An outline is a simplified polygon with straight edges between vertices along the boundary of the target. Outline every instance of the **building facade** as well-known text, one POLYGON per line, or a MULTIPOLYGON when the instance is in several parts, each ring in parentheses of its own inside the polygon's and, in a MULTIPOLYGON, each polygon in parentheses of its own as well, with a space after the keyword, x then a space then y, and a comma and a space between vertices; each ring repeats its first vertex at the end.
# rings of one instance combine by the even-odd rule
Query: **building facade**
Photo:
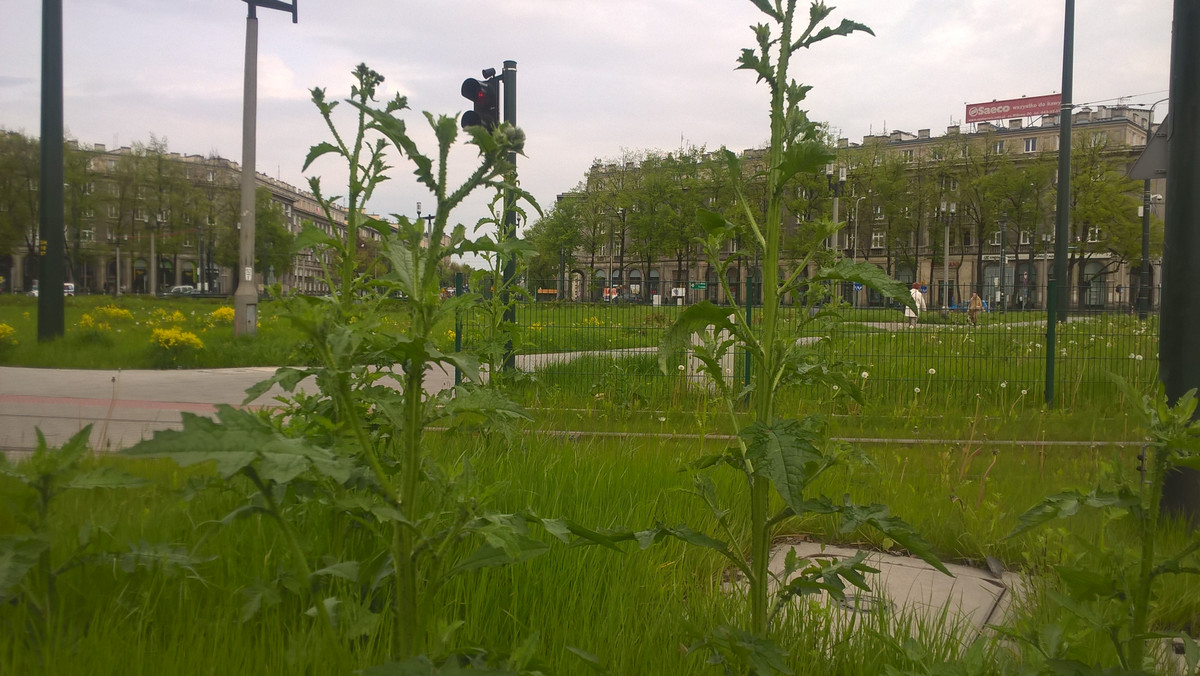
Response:
MULTIPOLYGON (((947 128, 944 134, 895 132, 863 138, 861 144, 838 138, 835 159, 824 175, 799 179, 784 213, 784 235, 803 246, 807 222, 834 220, 842 225, 839 233, 821 242, 829 257, 873 262, 899 281, 922 284, 932 307, 957 307, 976 291, 990 304, 1015 309, 1044 308, 1055 248, 1057 172, 1060 127, 1057 115, 947 128)), ((642 162, 597 163, 589 173, 585 189, 559 198, 594 201, 633 190, 649 196, 650 206, 614 196, 601 208, 597 223, 582 224, 593 233, 576 252, 565 298, 600 300, 614 293, 629 292, 646 301, 655 295, 663 302, 755 300, 763 277, 753 252, 730 240, 723 257, 742 251, 725 270, 726 292, 718 274, 694 244, 682 255, 678 244, 658 250, 658 258, 632 254, 637 245, 630 218, 654 211, 658 236, 670 239, 673 215, 699 206, 724 213, 734 222, 743 210, 718 183, 713 154, 695 161, 692 182, 655 205, 642 162)), ((1073 118, 1071 210, 1068 247, 1070 306, 1089 309, 1130 308, 1140 288, 1143 184, 1126 179, 1127 171, 1147 143, 1150 110, 1128 105, 1077 109, 1073 118)), ((1150 185, 1150 223, 1154 242, 1160 245, 1165 179, 1150 185)), ((838 291, 859 306, 881 305, 885 300, 869 290, 849 287, 838 291)), ((751 177, 763 170, 764 150, 745 150, 740 155, 744 175, 751 177)), ((1151 253, 1150 301, 1156 307, 1160 257, 1151 253)), ((753 210, 765 209, 765 197, 755 197, 752 177, 742 192, 753 210)))
MULTIPOLYGON (((153 140, 150 145, 110 149, 102 144, 67 146, 64 195, 67 265, 66 279, 75 284, 77 293, 156 293, 177 285, 189 285, 215 293, 232 294, 236 283, 229 267, 220 263, 229 259, 228 247, 236 245, 240 205, 241 166, 222 157, 168 153, 153 140)), ((0 287, 4 292, 19 293, 34 289, 39 271, 36 203, 37 162, 13 160, 9 155, 36 152, 36 142, 5 131, 4 170, 0 178, 0 227, 5 228, 8 252, 0 255, 0 287)), ((257 188, 268 193, 286 231, 296 235, 307 221, 329 234, 345 237, 347 210, 335 204, 329 218, 313 194, 260 173, 256 177, 257 188)), ((314 294, 328 293, 316 254, 306 250, 293 257, 285 270, 257 270, 260 285, 279 282, 284 291, 314 294)), ((378 232, 359 235, 378 239, 378 232)))

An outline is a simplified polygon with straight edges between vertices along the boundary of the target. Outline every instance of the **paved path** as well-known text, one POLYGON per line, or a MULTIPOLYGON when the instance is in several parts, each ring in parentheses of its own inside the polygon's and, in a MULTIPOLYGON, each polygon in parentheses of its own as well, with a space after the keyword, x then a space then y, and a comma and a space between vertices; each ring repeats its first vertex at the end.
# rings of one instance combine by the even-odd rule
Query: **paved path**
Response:
MULTIPOLYGON (((205 415, 214 413, 217 404, 243 405, 246 390, 274 374, 276 367, 182 370, 95 370, 0 367, 0 451, 29 451, 36 447, 36 429, 40 429, 50 445, 60 445, 89 423, 94 425, 91 435, 92 447, 98 450, 117 450, 130 446, 162 429, 178 429, 183 411, 205 415)), ((555 353, 518 356, 517 368, 531 371, 546 364, 567 362, 586 354, 614 355, 653 352, 656 348, 636 348, 627 350, 555 353)), ((453 385, 453 372, 431 371, 426 378, 427 391, 436 392, 453 385)), ((276 387, 248 404, 252 406, 269 406, 283 391, 276 387)), ((315 392, 313 381, 302 381, 299 390, 315 392)))

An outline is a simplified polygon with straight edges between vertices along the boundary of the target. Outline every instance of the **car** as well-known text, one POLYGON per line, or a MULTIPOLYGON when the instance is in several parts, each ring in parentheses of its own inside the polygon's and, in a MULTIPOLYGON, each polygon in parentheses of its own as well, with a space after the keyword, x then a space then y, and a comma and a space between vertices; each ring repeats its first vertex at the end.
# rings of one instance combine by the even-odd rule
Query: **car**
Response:
MULTIPOLYGON (((75 296, 75 284, 70 282, 64 282, 63 287, 63 292, 64 296, 75 296)), ((39 288, 35 285, 32 290, 28 292, 28 295, 32 297, 39 297, 39 288)))
POLYGON ((189 296, 196 295, 197 292, 195 287, 191 285, 178 285, 172 287, 162 295, 167 296, 189 296))

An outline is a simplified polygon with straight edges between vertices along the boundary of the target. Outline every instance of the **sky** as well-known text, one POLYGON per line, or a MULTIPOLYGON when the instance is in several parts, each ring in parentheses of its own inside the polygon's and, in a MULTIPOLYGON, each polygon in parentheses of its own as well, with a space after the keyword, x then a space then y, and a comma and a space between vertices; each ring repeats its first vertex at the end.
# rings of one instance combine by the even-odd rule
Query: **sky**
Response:
MULTIPOLYGON (((545 209, 580 182, 595 159, 612 160, 629 151, 763 147, 768 138, 768 90, 748 71, 734 70, 741 49, 755 44, 750 26, 769 19, 747 0, 304 0, 297 25, 282 11, 259 8, 257 169, 300 188, 316 174, 326 194, 345 194, 345 169, 328 157, 301 171, 309 147, 330 137, 310 98, 310 88, 323 87, 331 99, 349 96, 352 68, 364 62, 385 77, 380 99, 405 94, 412 109, 403 115, 424 153, 436 152, 422 112, 458 116, 471 105, 459 95, 462 81, 509 60, 517 61, 517 121, 527 134, 525 157, 519 158, 520 180, 545 209)), ((856 143, 866 134, 930 129, 935 138, 965 119, 965 104, 1061 92, 1064 4, 1037 0, 835 0, 834 22, 847 18, 868 25, 875 33, 828 40, 793 57, 792 76, 813 88, 806 102, 811 117, 856 143)), ((62 0, 64 16, 64 124, 70 137, 112 148, 148 141, 152 133, 181 154, 216 154, 240 162, 247 5, 239 0, 62 0)), ((1076 0, 1073 91, 1075 104, 1150 104, 1168 95, 1172 4, 1166 0, 1076 0)), ((41 1, 6 0, 0 30, 0 129, 39 133, 41 1)), ((419 201, 428 214, 433 198, 413 180, 407 159, 393 156, 391 177, 367 207, 373 213, 414 215, 419 201)), ((451 154, 451 176, 461 179, 475 161, 468 147, 451 154)), ((477 196, 453 217, 469 226, 484 214, 485 199, 477 196)), ((346 134, 352 120, 339 118, 346 134)))

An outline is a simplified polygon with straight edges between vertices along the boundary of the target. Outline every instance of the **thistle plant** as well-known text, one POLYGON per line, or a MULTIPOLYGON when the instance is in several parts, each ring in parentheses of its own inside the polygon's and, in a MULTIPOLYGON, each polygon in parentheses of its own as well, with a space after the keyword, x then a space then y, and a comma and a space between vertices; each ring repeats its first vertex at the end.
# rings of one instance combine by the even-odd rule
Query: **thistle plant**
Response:
MULTIPOLYGON (((782 319, 782 299, 790 294, 807 307, 796 314, 800 329, 815 328, 837 318, 829 311, 806 311, 820 300, 825 282, 859 282, 903 303, 913 302, 903 285, 891 280, 875 265, 842 261, 820 266, 820 247, 813 245, 793 260, 781 261, 783 209, 790 180, 801 174, 817 172, 834 159, 832 153, 800 105, 810 88, 796 82, 788 75, 792 56, 830 37, 872 32, 864 25, 846 19, 836 26, 826 24, 833 9, 819 1, 811 3, 807 23, 796 31, 796 0, 751 0, 774 23, 753 26, 757 49, 743 49, 738 68, 753 71, 770 91, 770 142, 765 169, 748 177, 734 152, 724 151, 724 162, 746 225, 741 228, 722 214, 701 209, 698 218, 704 234, 699 241, 731 305, 723 308, 705 301, 685 309, 664 337, 659 352, 661 370, 671 372, 685 351, 691 350, 723 400, 726 413, 739 431, 736 443, 720 455, 701 459, 696 468, 727 466, 744 475, 749 513, 749 552, 744 554, 727 507, 717 503, 709 478, 697 478, 697 492, 711 508, 722 531, 718 538, 683 528, 653 530, 653 538, 671 536, 721 552, 747 581, 750 645, 767 638, 771 620, 788 598, 825 591, 838 596, 847 585, 864 587, 863 574, 871 571, 862 559, 807 565, 793 561, 781 579, 780 599, 770 604, 768 562, 772 531, 784 520, 811 514, 834 515, 847 533, 861 526, 871 526, 945 572, 923 539, 881 505, 860 506, 811 495, 812 484, 824 473, 850 456, 848 448, 830 441, 823 418, 815 415, 800 419, 783 418, 776 404, 778 391, 795 385, 823 383, 862 401, 856 381, 821 359, 815 345, 797 343, 782 319), (738 305, 726 279, 730 266, 750 259, 750 248, 725 256, 729 241, 740 241, 757 250, 764 269, 761 312, 751 322, 747 308, 738 305), (737 390, 723 372, 722 363, 742 349, 750 354, 752 375, 747 391, 737 390), (767 199, 764 221, 756 218, 747 195, 749 184, 761 184, 767 199), (737 407, 748 393, 749 421, 738 415, 737 407), (782 501, 782 507, 772 512, 772 492, 782 501)), ((818 243, 837 232, 836 222, 801 223, 810 235, 803 240, 818 243)), ((728 631, 710 638, 709 648, 728 643, 728 631)))
MULTIPOLYGON (((308 368, 285 368, 248 392, 247 403, 277 384, 289 393, 271 417, 223 407, 216 422, 185 415, 182 432, 164 432, 130 452, 171 457, 184 464, 215 461, 222 477, 247 488, 247 503, 231 516, 265 513, 277 523, 289 547, 294 571, 305 582, 300 597, 324 626, 352 639, 338 609, 351 609, 355 618, 371 617, 401 674, 432 664, 430 657, 453 652, 446 627, 458 626, 438 602, 438 594, 452 578, 480 569, 523 561, 543 553, 549 546, 530 531, 536 527, 564 542, 583 540, 612 546, 612 540, 563 520, 542 518, 530 512, 500 514, 487 511, 476 494, 470 466, 452 472, 431 458, 424 433, 429 424, 496 423, 527 416, 521 408, 481 384, 479 356, 468 352, 444 352, 438 346, 455 314, 478 300, 474 295, 442 299, 439 266, 444 259, 470 251, 500 251, 494 239, 468 240, 465 226, 451 223, 451 214, 474 189, 489 188, 531 202, 517 187, 508 154, 522 150, 523 133, 511 125, 469 128, 470 143, 479 150, 478 164, 457 187, 448 183, 447 157, 460 132, 456 118, 424 114, 438 143, 436 156, 425 156, 410 137, 401 116, 408 102, 399 96, 381 105, 375 98, 383 76, 360 64, 348 100, 358 124, 345 135, 334 121, 335 106, 318 87, 311 94, 332 138, 311 148, 305 168, 324 155, 339 157, 349 167, 346 230, 339 236, 309 226, 297 240, 323 263, 326 283, 337 292, 330 298, 297 297, 288 301, 290 319, 304 332, 318 364, 308 368), (431 192, 436 209, 428 235, 423 222, 394 214, 395 225, 366 216, 365 206, 390 169, 389 152, 411 161, 417 181, 431 192), (346 520, 370 536, 370 549, 362 558, 331 561, 335 552, 311 552, 303 537, 303 519, 313 510, 346 520), (427 379, 432 369, 460 369, 467 383, 452 390, 427 393, 427 379), (378 235, 382 265, 362 266, 357 245, 368 231, 378 235), (316 383, 319 393, 298 392, 297 385, 308 378, 316 383)), ((326 195, 318 178, 309 184, 332 224, 334 197, 326 195)))
MULTIPOLYGON (((1090 492, 1068 491, 1050 496, 1023 514, 1009 538, 1059 519, 1069 518, 1084 510, 1099 510, 1104 516, 1105 529, 1121 524, 1132 524, 1139 547, 1129 552, 1115 545, 1121 538, 1079 539, 1080 554, 1072 561, 1055 567, 1061 591, 1050 590, 1050 601, 1086 626, 1086 631, 1111 644, 1122 673, 1147 673, 1156 667, 1147 661, 1149 640, 1171 635, 1152 630, 1151 621, 1156 586, 1168 575, 1200 576, 1200 532, 1188 528, 1189 537, 1174 551, 1164 555, 1157 549, 1171 520, 1160 512, 1166 475, 1180 467, 1200 469, 1200 424, 1195 417, 1197 405, 1196 390, 1191 389, 1170 405, 1161 384, 1154 396, 1141 394, 1120 377, 1111 376, 1138 417, 1148 443, 1139 455, 1143 474, 1136 487, 1124 482, 1112 488, 1099 486, 1090 492)), ((1069 641, 1047 641, 1045 637, 1062 635, 1063 628, 1056 624, 1025 633, 1014 631, 1005 632, 1033 647, 1058 673, 1111 673, 1094 654, 1079 655, 1068 652, 1069 641)), ((1188 674, 1195 673, 1200 659, 1200 645, 1183 633, 1178 635, 1185 647, 1188 674)))

